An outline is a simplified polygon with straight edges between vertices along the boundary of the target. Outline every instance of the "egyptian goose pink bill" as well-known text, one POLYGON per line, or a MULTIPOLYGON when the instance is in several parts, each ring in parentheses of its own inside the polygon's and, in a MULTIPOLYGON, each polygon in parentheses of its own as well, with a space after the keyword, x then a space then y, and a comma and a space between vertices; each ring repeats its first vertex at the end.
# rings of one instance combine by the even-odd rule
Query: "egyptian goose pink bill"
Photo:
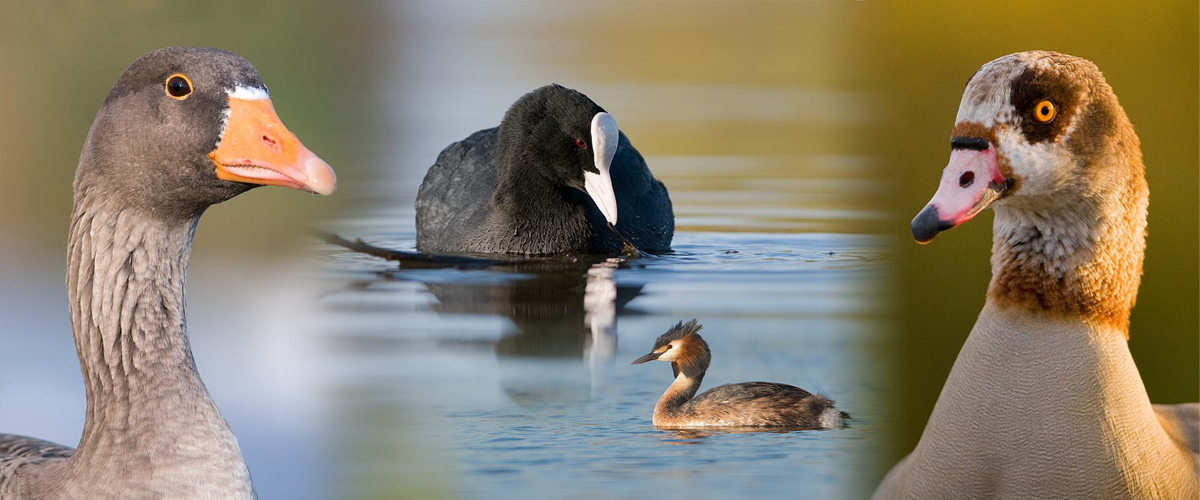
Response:
POLYGON ((922 244, 990 207, 995 211, 991 280, 985 305, 952 368, 916 449, 891 470, 874 495, 876 499, 1007 498, 1177 499, 1200 497, 1197 449, 1200 405, 1151 405, 1127 345, 1130 309, 1134 305, 1143 263, 1148 195, 1139 140, 1109 84, 1091 61, 1055 52, 1033 51, 1008 55, 987 63, 972 77, 965 90, 952 133, 950 160, 934 197, 912 222, 913 236, 922 244))

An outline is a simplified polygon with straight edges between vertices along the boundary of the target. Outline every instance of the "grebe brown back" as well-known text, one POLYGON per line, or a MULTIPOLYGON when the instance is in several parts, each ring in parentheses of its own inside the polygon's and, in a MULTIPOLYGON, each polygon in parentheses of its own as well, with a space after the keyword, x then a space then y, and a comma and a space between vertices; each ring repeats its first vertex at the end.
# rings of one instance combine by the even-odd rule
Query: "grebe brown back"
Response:
POLYGON ((654 360, 671 362, 676 378, 657 403, 653 416, 653 426, 670 428, 701 427, 783 427, 799 429, 829 429, 845 427, 849 415, 836 409, 833 401, 820 394, 814 394, 792 385, 764 382, 752 382, 722 385, 695 396, 711 360, 711 353, 707 344, 697 332, 703 327, 694 319, 685 324, 681 322, 658 338, 651 353, 635 360, 632 364, 639 364, 654 360))

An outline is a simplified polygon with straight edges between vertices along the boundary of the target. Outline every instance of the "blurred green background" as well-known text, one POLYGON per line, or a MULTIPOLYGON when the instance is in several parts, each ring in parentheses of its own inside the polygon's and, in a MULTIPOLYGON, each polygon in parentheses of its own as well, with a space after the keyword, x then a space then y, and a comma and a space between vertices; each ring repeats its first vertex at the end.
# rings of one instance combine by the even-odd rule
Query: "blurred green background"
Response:
MULTIPOLYGON (((141 54, 166 46, 214 46, 237 52, 255 65, 270 89, 277 113, 306 146, 330 163, 342 178, 353 179, 353 165, 363 163, 360 145, 366 138, 369 96, 364 92, 360 68, 370 67, 374 37, 380 35, 366 4, 282 0, 251 2, 236 1, 182 2, 123 0, 108 2, 20 2, 5 0, 0 3, 0 121, 0 150, 4 155, 0 188, 0 234, 7 244, 52 250, 57 259, 65 245, 73 176, 83 140, 100 104, 124 69, 141 54)), ((206 215, 198 231, 230 234, 247 248, 274 251, 293 239, 295 225, 336 203, 336 198, 318 200, 281 189, 259 189, 251 196, 239 197, 206 215)), ((197 249, 220 250, 218 242, 197 238, 197 249)))
POLYGON ((1200 395, 1200 339, 1198 277, 1200 211, 1198 83, 1198 4, 1191 0, 1163 2, 1004 0, 1000 1, 895 1, 875 3, 863 32, 872 39, 870 57, 876 58, 871 77, 886 97, 891 123, 887 133, 868 141, 893 174, 896 219, 887 232, 897 239, 899 319, 901 328, 896 350, 900 367, 897 381, 899 441, 895 461, 914 447, 954 360, 981 307, 990 274, 991 210, 923 247, 912 242, 908 222, 933 195, 949 155, 948 141, 964 85, 982 63, 1009 53, 1034 49, 1054 50, 1090 59, 1103 71, 1140 136, 1150 190, 1149 238, 1142 284, 1132 319, 1130 348, 1154 403, 1196 402, 1200 395))

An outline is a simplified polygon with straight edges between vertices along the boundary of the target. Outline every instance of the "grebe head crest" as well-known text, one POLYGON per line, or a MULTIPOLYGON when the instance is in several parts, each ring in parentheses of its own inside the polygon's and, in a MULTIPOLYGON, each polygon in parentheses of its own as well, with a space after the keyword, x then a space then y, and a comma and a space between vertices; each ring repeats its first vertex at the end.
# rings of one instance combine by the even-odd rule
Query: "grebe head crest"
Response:
POLYGON ((673 341, 678 340, 690 335, 696 334, 702 329, 702 325, 698 324, 697 319, 694 319, 685 324, 681 321, 675 326, 670 329, 659 337, 657 339, 654 346, 655 351, 673 341))
POLYGON ((639 364, 654 360, 678 363, 684 367, 701 366, 707 367, 711 359, 711 353, 708 345, 698 333, 703 326, 694 319, 686 323, 680 322, 657 339, 652 352, 636 360, 631 364, 639 364))

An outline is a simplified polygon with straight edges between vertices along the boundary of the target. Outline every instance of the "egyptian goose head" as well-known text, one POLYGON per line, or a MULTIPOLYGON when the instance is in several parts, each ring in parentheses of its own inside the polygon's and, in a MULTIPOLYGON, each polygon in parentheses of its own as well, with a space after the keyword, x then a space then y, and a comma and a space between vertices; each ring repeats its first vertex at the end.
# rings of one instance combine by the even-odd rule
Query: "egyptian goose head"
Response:
POLYGON ((934 197, 911 223, 915 240, 926 244, 941 232, 962 224, 989 207, 994 210, 993 276, 987 299, 991 303, 1103 322, 1127 332, 1129 311, 1133 304, 1141 275, 1148 194, 1138 138, 1112 90, 1094 64, 1081 58, 1045 50, 1011 54, 985 64, 966 85, 951 136, 951 154, 934 197))

